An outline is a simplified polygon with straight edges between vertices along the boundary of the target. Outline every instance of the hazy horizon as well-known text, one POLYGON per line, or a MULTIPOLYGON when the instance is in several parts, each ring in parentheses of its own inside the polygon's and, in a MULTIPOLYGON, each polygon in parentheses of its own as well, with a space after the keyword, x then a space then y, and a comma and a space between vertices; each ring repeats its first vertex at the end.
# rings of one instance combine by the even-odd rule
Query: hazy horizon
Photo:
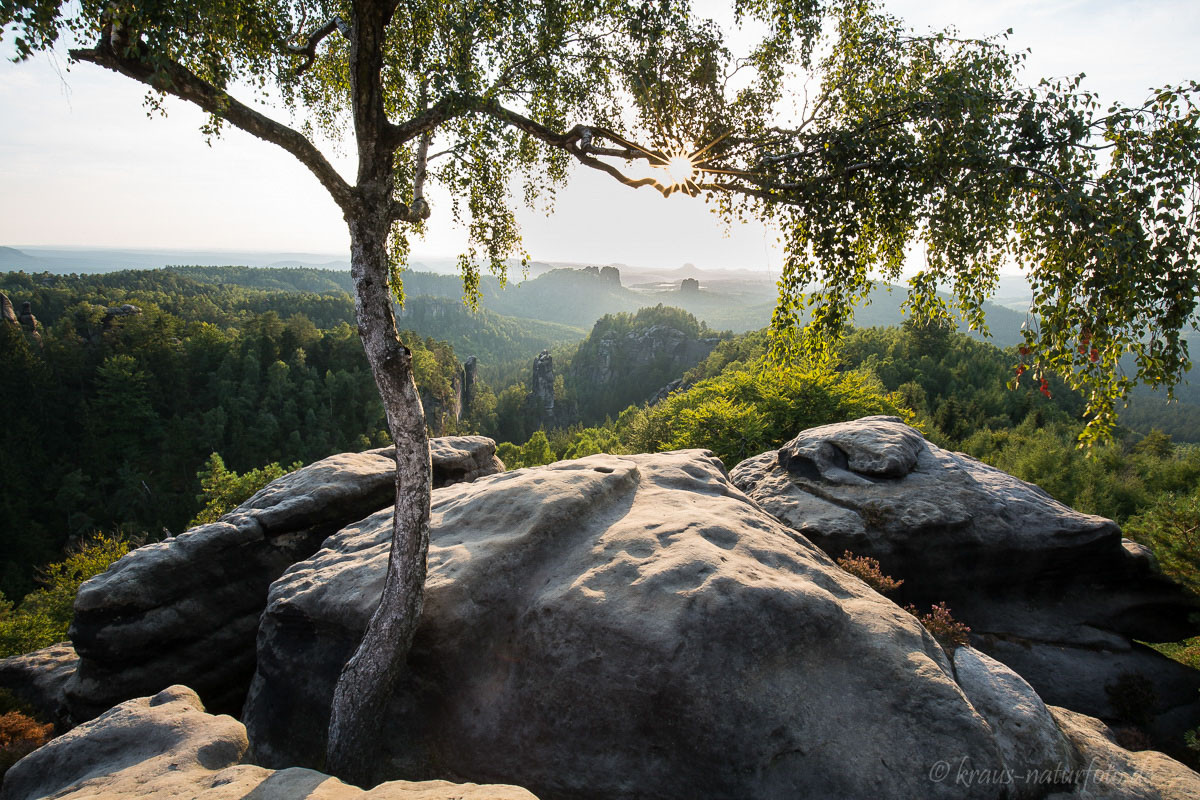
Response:
MULTIPOLYGON (((6 109, 6 124, 0 128, 0 169, 7 191, 0 195, 0 241, 27 242, 15 248, 266 252, 345 257, 349 243, 341 213, 309 173, 288 155, 233 128, 209 147, 198 130, 205 116, 183 102, 167 101, 170 117, 148 116, 143 107, 144 88, 132 80, 83 64, 68 66, 62 52, 0 67, 0 106, 6 109)), ((1171 0, 1136 2, 1061 0, 999 0, 986 6, 943 0, 889 0, 886 7, 917 30, 954 25, 966 36, 990 36, 1014 29, 1007 41, 1013 50, 1032 48, 1024 75, 1030 83, 1043 76, 1088 73, 1083 86, 1099 93, 1102 101, 1140 102, 1151 87, 1200 77, 1200 50, 1193 43, 1200 26, 1200 4, 1171 0)), ((670 198, 621 186, 593 170, 577 169, 558 197, 553 217, 522 209, 518 214, 527 250, 536 261, 606 264, 696 265, 700 269, 741 269, 778 273, 782 260, 774 233, 758 225, 737 226, 727 233, 701 201, 678 194, 670 198)), ((452 258, 460 251, 464 233, 450 224, 447 197, 434 197, 429 236, 414 244, 414 261, 452 258)), ((353 158, 333 156, 332 163, 345 174, 353 173, 353 158)), ((0 43, 0 55, 11 55, 11 39, 0 43)), ((703 3, 708 9, 724 8, 724 4, 703 3)))

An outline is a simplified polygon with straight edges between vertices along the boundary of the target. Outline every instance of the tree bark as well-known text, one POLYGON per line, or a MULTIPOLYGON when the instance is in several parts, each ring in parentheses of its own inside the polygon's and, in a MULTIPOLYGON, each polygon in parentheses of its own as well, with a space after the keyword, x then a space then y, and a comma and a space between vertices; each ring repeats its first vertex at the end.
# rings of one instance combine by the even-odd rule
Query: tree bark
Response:
POLYGON ((358 785, 370 785, 384 710, 403 666, 422 610, 428 545, 431 483, 430 453, 423 409, 413 375, 410 351, 398 339, 387 277, 388 202, 375 202, 364 213, 365 219, 348 219, 352 242, 351 265, 359 333, 385 409, 390 432, 396 446, 396 489, 391 550, 383 594, 357 650, 342 670, 333 698, 328 732, 326 770, 358 785))

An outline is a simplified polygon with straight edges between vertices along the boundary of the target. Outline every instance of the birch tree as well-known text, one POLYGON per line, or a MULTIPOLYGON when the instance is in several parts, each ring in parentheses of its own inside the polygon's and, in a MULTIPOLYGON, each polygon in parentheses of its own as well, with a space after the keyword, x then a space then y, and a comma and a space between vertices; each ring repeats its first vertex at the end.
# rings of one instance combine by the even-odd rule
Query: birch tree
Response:
POLYGON ((466 302, 477 301, 481 267, 504 278, 510 258, 522 255, 515 211, 518 201, 547 204, 574 168, 594 169, 633 189, 704 197, 727 222, 753 215, 775 221, 787 251, 771 333, 777 358, 827 359, 854 304, 878 279, 898 280, 907 257, 923 258, 923 268, 911 282, 909 309, 920 319, 942 318, 952 311, 935 290, 947 287, 968 323, 983 326, 981 307, 1002 264, 1016 262, 1028 269, 1036 292, 1016 377, 1058 372, 1089 394, 1093 433, 1111 426, 1114 404, 1136 380, 1171 384, 1189 365, 1184 329, 1192 323, 1196 300, 1197 86, 1156 90, 1143 107, 1106 109, 1074 79, 1026 86, 1019 72, 1023 57, 1005 50, 1003 39, 969 40, 946 33, 915 35, 869 0, 733 0, 732 13, 749 44, 734 54, 722 29, 681 0, 265 0, 225 3, 208 0, 9 0, 0 7, 0 23, 22 59, 69 38, 71 59, 115 71, 147 86, 152 106, 171 96, 208 112, 207 135, 233 125, 294 156, 338 204, 349 231, 358 328, 396 446, 394 531, 385 589, 360 646, 342 672, 332 705, 326 769, 353 781, 369 779, 379 717, 406 657, 421 612, 429 533, 430 461, 425 421, 412 373, 411 353, 397 337, 392 300, 404 301, 401 268, 432 212, 426 187, 442 185, 467 235, 460 261, 466 302), (345 141, 358 159, 354 177, 340 175, 317 145, 345 141), (288 121, 269 116, 251 101, 267 95, 288 121), (1122 375, 1120 358, 1134 356, 1137 374, 1122 375))

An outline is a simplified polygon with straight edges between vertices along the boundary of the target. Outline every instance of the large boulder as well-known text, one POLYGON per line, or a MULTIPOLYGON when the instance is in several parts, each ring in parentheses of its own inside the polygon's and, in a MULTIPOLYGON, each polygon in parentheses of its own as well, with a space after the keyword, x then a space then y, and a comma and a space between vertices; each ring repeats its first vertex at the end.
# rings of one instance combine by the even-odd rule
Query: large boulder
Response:
MULTIPOLYGON (((435 492, 425 607, 403 679, 384 708, 377 777, 434 777, 522 784, 544 798, 633 798, 960 797, 962 788, 930 780, 930 770, 943 761, 1002 771, 1009 752, 1024 765, 1063 758, 1062 740, 1053 740, 1045 753, 1029 753, 980 713, 957 683, 945 653, 916 619, 839 568, 817 548, 761 511, 728 481, 720 461, 704 450, 653 455, 599 456, 498 475, 435 492)), ((390 511, 384 510, 330 537, 318 553, 292 567, 273 584, 259 633, 257 672, 243 713, 258 764, 270 766, 321 764, 332 689, 380 595, 388 556, 390 511)), ((1034 732, 1021 741, 1038 741, 1036 708, 1027 715, 1034 732)), ((999 797, 1007 790, 997 784, 972 796, 999 797)), ((988 710, 1004 726, 1017 716, 988 710)))
POLYGON ((212 800, 306 800, 537 800, 520 787, 463 785, 443 781, 386 783, 366 792, 323 774, 305 769, 270 770, 244 763, 248 742, 244 727, 231 717, 207 715, 198 696, 185 686, 172 686, 152 697, 129 700, 51 742, 19 761, 5 776, 0 800, 34 800, 51 796, 64 800, 106 797, 189 800, 200 796, 212 800))
MULTIPOLYGON (((66 702, 75 721, 90 719, 124 699, 151 694, 177 682, 192 686, 210 707, 221 712, 239 711, 254 671, 254 641, 269 586, 288 566, 313 554, 328 535, 388 505, 394 496, 394 456, 391 449, 333 455, 275 481, 216 522, 131 552, 79 590, 70 636, 80 659, 77 671, 65 683, 66 702)), ((431 442, 435 485, 450 485, 502 470, 492 440, 477 436, 436 439, 431 442)))
POLYGON ((1106 687, 1117 687, 1125 676, 1138 676, 1156 687, 1154 733, 1167 742, 1200 722, 1200 674, 1134 641, 1175 641, 1199 632, 1188 616, 1198 609, 1184 591, 1160 574, 1147 550, 1123 538, 1113 521, 1075 512, 1034 486, 965 455, 949 452, 927 442, 919 432, 894 417, 872 417, 807 430, 781 448, 741 462, 730 472, 733 481, 770 514, 835 557, 847 551, 879 559, 884 572, 905 581, 898 599, 922 606, 943 601, 972 629, 971 643, 1018 671, 1047 702, 1111 720, 1118 716, 1106 687))

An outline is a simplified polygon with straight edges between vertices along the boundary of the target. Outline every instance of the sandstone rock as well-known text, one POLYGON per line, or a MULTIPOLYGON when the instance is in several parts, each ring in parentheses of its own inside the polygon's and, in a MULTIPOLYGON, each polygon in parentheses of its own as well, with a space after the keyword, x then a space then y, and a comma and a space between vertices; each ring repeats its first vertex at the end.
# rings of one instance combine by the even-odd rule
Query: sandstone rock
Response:
POLYGON ((114 321, 119 318, 130 316, 136 316, 142 314, 141 308, 131 304, 121 304, 123 305, 112 307, 108 307, 102 320, 103 329, 107 330, 111 328, 114 321))
POLYGON ((972 648, 960 647, 955 650, 953 660, 957 681, 971 703, 990 725, 995 736, 1006 768, 1011 770, 1013 798, 1037 798, 1045 794, 1046 786, 1037 780, 1026 780, 1025 776, 1052 773, 1056 770, 1077 770, 1081 764, 1078 753, 1059 728, 1050 712, 1029 684, 1005 665, 972 648))
MULTIPOLYGON (((434 489, 458 483, 472 481, 480 477, 505 471, 504 463, 495 456, 496 445, 492 439, 481 436, 453 436, 430 439, 434 489)), ((386 457, 389 461, 394 459, 394 445, 368 452, 386 457)))
POLYGON ((243 763, 248 744, 244 727, 231 717, 206 715, 198 696, 185 686, 172 686, 152 697, 128 700, 99 717, 48 743, 16 764, 6 775, 0 797, 4 800, 32 800, 49 796, 69 800, 100 797, 235 800, 250 798, 262 800, 537 800, 525 790, 511 786, 483 786, 454 784, 443 781, 420 782, 399 781, 380 785, 367 792, 320 773, 304 769, 269 770, 243 763))
POLYGON ((42 342, 40 329, 41 325, 32 311, 32 304, 27 301, 22 303, 22 306, 17 318, 21 327, 30 341, 40 346, 42 342))
POLYGON ((69 724, 70 716, 66 707, 63 689, 67 681, 75 671, 78 659, 70 642, 64 642, 27 654, 0 659, 0 687, 9 690, 17 697, 30 705, 42 716, 61 725, 69 724))
POLYGON ((685 278, 681 280, 680 292, 686 294, 698 294, 700 290, 700 285, 698 280, 693 278, 685 278))
POLYGON ((39 323, 32 311, 32 304, 26 300, 22 305, 18 318, 21 325, 26 328, 27 332, 31 333, 35 332, 39 326, 39 323))
POLYGON ((19 327, 20 324, 10 299, 5 293, 0 292, 0 319, 9 324, 19 327))
POLYGON ((552 415, 555 406, 554 387, 554 375, 553 358, 548 350, 544 350, 534 359, 530 384, 531 390, 526 400, 526 405, 535 413, 546 415, 552 415))
POLYGON ((478 360, 476 356, 472 355, 467 358, 463 364, 463 376, 461 394, 461 405, 463 409, 469 409, 475 396, 478 367, 478 360))
MULTIPOLYGON (((648 456, 598 456, 494 476, 435 492, 425 607, 404 678, 384 713, 378 776, 435 777, 519 783, 545 798, 636 798, 959 797, 962 790, 928 777, 937 761, 963 759, 978 769, 1003 769, 1001 739, 958 688, 944 652, 913 617, 835 566, 825 554, 760 511, 727 481, 722 464, 705 451, 686 451, 648 456)), ((258 670, 243 714, 259 764, 320 764, 332 688, 380 594, 387 558, 389 512, 385 510, 330 537, 316 555, 291 567, 273 586, 258 637, 258 670)), ((1000 796, 1004 789, 996 785, 973 796, 1000 796)))
POLYGON ((665 400, 677 392, 685 391, 691 387, 690 382, 686 383, 683 377, 670 382, 658 390, 648 401, 648 405, 654 405, 665 400))
POLYGON ((1200 722, 1200 674, 1131 641, 1175 641, 1198 632, 1188 617, 1197 606, 1181 589, 1162 576, 1146 550, 1122 539, 1114 522, 1072 511, 1036 487, 962 454, 948 452, 926 442, 916 430, 891 417, 872 417, 808 430, 780 449, 743 461, 731 471, 732 480, 769 513, 835 557, 847 551, 878 558, 885 573, 905 581, 898 598, 922 606, 943 600, 972 630, 972 643, 1016 670, 1048 702, 1110 719, 1114 714, 1104 687, 1122 671, 1140 672, 1160 686, 1157 735, 1171 738, 1200 722))
POLYGON ((1116 744, 1110 731, 1100 720, 1067 709, 1050 706, 1050 710, 1062 730, 1079 752, 1081 765, 1072 775, 1073 792, 1053 795, 1052 798, 1102 798, 1114 800, 1192 800, 1200 796, 1200 775, 1162 753, 1154 751, 1129 752, 1116 744))
MULTIPOLYGON (((219 521, 135 550, 79 589, 70 636, 82 661, 64 688, 69 708, 75 720, 90 719, 121 700, 153 693, 175 682, 193 686, 213 709, 231 713, 241 708, 254 668, 254 639, 270 583, 290 565, 313 554, 327 536, 389 504, 394 495, 394 461, 389 449, 332 456, 276 480, 219 521)), ((454 437, 431 441, 436 484, 466 481, 504 468, 494 455, 494 442, 483 437, 454 437)))
MULTIPOLYGON (((666 324, 655 324, 648 327, 639 327, 622 334, 616 330, 609 330, 584 343, 572 361, 570 380, 577 391, 612 395, 617 398, 628 397, 631 402, 655 401, 664 395, 661 390, 648 397, 630 395, 626 386, 660 385, 667 377, 681 375, 707 357, 721 340, 717 337, 694 338, 691 333, 666 324)), ((581 403, 587 405, 586 397, 581 403)))

